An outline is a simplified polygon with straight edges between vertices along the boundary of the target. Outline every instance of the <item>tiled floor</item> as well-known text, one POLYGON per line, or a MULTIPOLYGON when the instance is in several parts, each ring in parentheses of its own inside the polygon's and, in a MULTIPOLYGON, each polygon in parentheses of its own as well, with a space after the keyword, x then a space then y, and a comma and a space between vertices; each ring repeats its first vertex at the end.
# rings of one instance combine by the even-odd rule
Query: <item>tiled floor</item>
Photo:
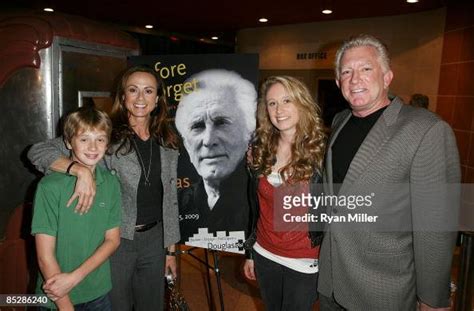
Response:
MULTIPOLYGON (((219 252, 219 266, 221 274, 222 285, 222 289, 224 300, 224 306, 226 311, 261 311, 265 310, 256 283, 246 280, 242 273, 242 267, 244 260, 244 256, 223 252, 219 252)), ((211 276, 212 292, 214 308, 209 304, 209 293, 206 278, 206 267, 188 254, 181 255, 180 274, 180 282, 181 292, 184 296, 189 306, 192 311, 220 310, 219 296, 217 291, 216 276, 215 272, 211 271, 211 276)), ((453 280, 457 280, 459 256, 459 249, 456 249, 452 272, 453 280)), ((199 258, 204 259, 204 249, 196 249, 192 252, 199 258)), ((209 261, 213 265, 212 255, 210 255, 209 261)), ((315 304, 314 311, 320 310, 315 304)), ((186 246, 181 249, 188 249, 186 246)))

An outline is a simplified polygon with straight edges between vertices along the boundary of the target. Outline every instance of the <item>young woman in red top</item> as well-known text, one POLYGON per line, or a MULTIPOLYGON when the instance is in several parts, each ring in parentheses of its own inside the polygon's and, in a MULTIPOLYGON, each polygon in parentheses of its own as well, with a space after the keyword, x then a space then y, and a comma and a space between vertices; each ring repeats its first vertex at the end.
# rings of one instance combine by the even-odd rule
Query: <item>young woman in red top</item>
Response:
POLYGON ((315 211, 312 207, 294 202, 288 198, 300 197, 304 194, 318 195, 320 184, 326 137, 319 107, 312 98, 306 86, 297 79, 287 76, 277 76, 269 78, 262 84, 257 112, 257 122, 256 139, 252 149, 251 167, 255 177, 251 196, 255 199, 254 217, 251 221, 251 234, 245 245, 250 251, 244 266, 244 273, 248 279, 257 279, 264 302, 268 310, 310 310, 317 298, 317 288, 319 247, 322 237, 320 224, 294 220, 291 216, 302 216, 315 211), (316 226, 319 231, 312 231, 316 226))

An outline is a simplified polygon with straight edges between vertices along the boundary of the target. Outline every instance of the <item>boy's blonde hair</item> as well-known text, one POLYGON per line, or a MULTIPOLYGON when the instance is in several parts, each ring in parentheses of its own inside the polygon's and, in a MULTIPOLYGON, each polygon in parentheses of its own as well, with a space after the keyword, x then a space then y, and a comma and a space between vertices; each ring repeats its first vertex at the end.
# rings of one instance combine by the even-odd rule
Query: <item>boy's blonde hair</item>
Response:
POLYGON ((85 131, 94 129, 97 130, 102 130, 106 132, 107 136, 108 142, 110 142, 112 130, 112 124, 111 120, 108 115, 104 112, 97 109, 93 107, 81 107, 69 114, 66 118, 64 123, 63 132, 63 137, 65 142, 70 143, 73 137, 85 131))

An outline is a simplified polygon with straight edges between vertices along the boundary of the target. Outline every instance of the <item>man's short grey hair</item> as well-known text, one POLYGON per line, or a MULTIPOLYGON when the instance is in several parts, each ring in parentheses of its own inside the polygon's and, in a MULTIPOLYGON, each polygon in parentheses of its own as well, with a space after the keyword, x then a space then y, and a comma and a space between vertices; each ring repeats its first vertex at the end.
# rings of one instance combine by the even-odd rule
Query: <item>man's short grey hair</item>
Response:
POLYGON ((183 134, 184 119, 187 114, 185 111, 187 107, 191 108, 195 99, 200 97, 200 92, 214 92, 218 93, 228 89, 235 97, 236 103, 242 113, 242 116, 245 120, 246 129, 244 134, 249 135, 255 130, 256 122, 257 93, 253 84, 242 77, 236 72, 223 69, 210 69, 198 73, 190 77, 187 81, 197 80, 197 89, 189 94, 184 94, 178 106, 175 118, 175 123, 179 132, 183 134))
POLYGON ((379 39, 371 35, 362 34, 357 36, 352 37, 345 41, 343 43, 336 53, 335 64, 335 70, 336 78, 339 79, 340 74, 340 70, 341 60, 345 52, 350 49, 358 47, 371 46, 377 51, 382 68, 386 71, 390 70, 390 58, 388 50, 385 44, 379 39))

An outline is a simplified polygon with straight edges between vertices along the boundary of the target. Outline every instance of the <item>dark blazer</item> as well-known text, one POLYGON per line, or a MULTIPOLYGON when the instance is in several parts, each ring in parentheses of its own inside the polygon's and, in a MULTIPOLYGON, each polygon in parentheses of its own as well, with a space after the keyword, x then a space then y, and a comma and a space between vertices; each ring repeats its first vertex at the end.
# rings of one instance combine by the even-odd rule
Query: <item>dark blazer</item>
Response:
MULTIPOLYGON (((451 260, 457 232, 433 229, 417 230, 426 218, 435 215, 455 215, 459 207, 459 195, 446 195, 445 191, 431 191, 429 199, 433 204, 426 204, 424 191, 430 191, 430 185, 460 183, 460 167, 456 140, 450 127, 436 115, 425 109, 415 108, 405 105, 399 98, 395 98, 382 114, 367 136, 354 156, 338 194, 344 196, 364 189, 369 192, 383 184, 399 186, 392 194, 379 196, 373 206, 375 211, 393 223, 398 223, 407 230, 371 230, 368 224, 363 224, 356 230, 343 230, 344 223, 329 224, 322 244, 320 256, 320 271, 318 291, 329 298, 333 294, 337 302, 350 310, 415 310, 417 299, 435 307, 448 307, 451 260)), ((351 110, 346 110, 335 116, 328 145, 324 178, 326 193, 334 194, 332 176, 332 153, 331 148, 339 133, 351 116, 351 110)), ((328 208, 328 215, 338 215, 347 211, 340 208, 328 208)))

